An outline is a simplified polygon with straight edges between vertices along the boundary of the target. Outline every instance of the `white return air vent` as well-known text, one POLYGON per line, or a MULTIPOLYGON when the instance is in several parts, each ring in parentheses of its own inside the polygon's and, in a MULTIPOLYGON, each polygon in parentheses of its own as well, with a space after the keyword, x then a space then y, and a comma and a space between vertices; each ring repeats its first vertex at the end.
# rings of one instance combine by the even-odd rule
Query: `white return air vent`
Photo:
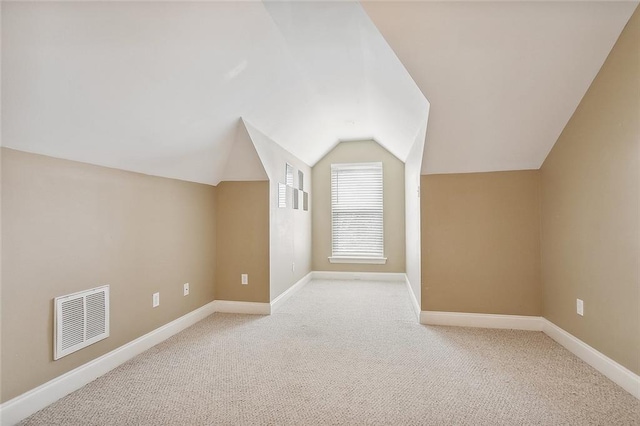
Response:
POLYGON ((54 323, 54 361, 103 339, 109 336, 109 285, 55 298, 54 323))

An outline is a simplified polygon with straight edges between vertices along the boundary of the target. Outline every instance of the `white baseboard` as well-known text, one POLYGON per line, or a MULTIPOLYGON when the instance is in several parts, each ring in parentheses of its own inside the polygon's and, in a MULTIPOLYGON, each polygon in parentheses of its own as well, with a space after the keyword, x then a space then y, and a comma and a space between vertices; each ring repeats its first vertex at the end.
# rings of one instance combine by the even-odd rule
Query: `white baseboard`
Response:
MULTIPOLYGON (((255 314, 268 315, 289 297, 313 279, 355 279, 344 277, 342 272, 329 274, 340 274, 340 278, 326 278, 325 273, 311 272, 278 297, 271 303, 238 302, 217 300, 187 314, 104 355, 0 405, 0 424, 8 426, 16 423, 94 380, 141 353, 216 312, 255 314)), ((445 312, 423 311, 420 314, 420 323, 424 324, 542 331, 577 356, 640 400, 640 377, 564 330, 542 317, 445 312)), ((414 308, 419 310, 418 303, 406 277, 402 277, 408 285, 414 308)), ((377 280, 397 280, 392 276, 405 274, 383 274, 384 278, 379 275, 377 280)), ((375 280, 370 278, 360 279, 375 280)))
POLYGON ((15 424, 43 408, 87 384, 141 353, 205 318, 215 312, 215 301, 206 305, 187 314, 124 345, 19 396, 0 405, 0 424, 7 426, 15 424))
POLYGON ((271 315, 271 307, 270 303, 248 302, 222 300, 217 300, 213 302, 215 306, 215 312, 244 314, 267 315, 271 315))
POLYGON ((355 280, 378 281, 396 281, 405 282, 405 273, 372 272, 352 272, 330 271, 312 271, 312 279, 321 280, 355 280))
POLYGON ((423 311, 420 314, 420 323, 430 325, 439 325, 523 330, 542 331, 555 341, 624 389, 636 398, 640 399, 640 376, 631 371, 543 317, 467 313, 423 311))
MULTIPOLYGON (((259 303, 216 300, 134 340, 106 354, 60 376, 0 405, 0 424, 8 426, 19 422, 34 413, 87 384, 134 357, 216 312, 269 315, 272 309, 272 303, 259 303)), ((312 279, 310 273, 272 302, 276 307, 312 279)))
POLYGON ((408 277, 405 273, 405 279, 408 291, 409 292, 412 303, 413 308, 417 318, 419 322, 420 320, 421 314, 420 305, 417 299, 410 282, 408 277))
POLYGON ((534 316, 501 315, 497 314, 486 314, 428 311, 422 311, 420 314, 420 323, 428 325, 437 325, 486 328, 507 329, 538 331, 543 331, 543 326, 542 317, 534 316))
POLYGON ((275 312, 285 301, 298 291, 305 285, 312 280, 313 272, 310 272, 302 278, 288 289, 271 301, 271 313, 275 312))
POLYGON ((543 318, 543 332, 578 357, 617 384, 635 397, 640 399, 640 376, 634 373, 610 358, 595 349, 553 323, 543 318))

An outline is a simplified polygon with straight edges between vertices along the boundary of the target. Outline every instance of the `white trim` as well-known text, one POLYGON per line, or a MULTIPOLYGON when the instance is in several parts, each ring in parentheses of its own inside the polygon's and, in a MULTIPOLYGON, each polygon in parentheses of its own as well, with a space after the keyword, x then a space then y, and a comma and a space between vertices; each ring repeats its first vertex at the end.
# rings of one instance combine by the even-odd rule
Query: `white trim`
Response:
POLYGON ((270 303, 248 302, 221 300, 217 300, 213 302, 215 305, 215 312, 228 313, 246 314, 267 315, 271 314, 271 307, 270 303))
MULTIPOLYGON (((76 390, 134 357, 216 312, 263 314, 269 314, 303 286, 313 279, 359 279, 377 281, 400 281, 404 278, 413 300, 414 310, 418 304, 405 274, 389 273, 364 273, 315 271, 308 274, 269 304, 263 303, 224 301, 214 301, 134 340, 108 353, 0 405, 0 424, 9 426, 15 424, 41 409, 76 390)), ((640 400, 640 377, 543 317, 426 311, 421 311, 420 316, 420 323, 425 324, 542 331, 554 340, 640 400)))
POLYGON ((382 162, 362 162, 360 163, 334 163, 330 164, 331 202, 331 231, 332 245, 330 263, 385 264, 384 252, 384 167, 382 162), (359 231, 366 229, 366 239, 358 238, 359 231), (356 212, 366 210, 367 215, 360 215, 356 212), (345 227, 346 222, 350 225, 345 227))
POLYGON ((270 302, 271 309, 271 313, 275 312, 285 301, 298 291, 305 285, 312 280, 313 273, 311 271, 297 282, 274 299, 270 302))
POLYGON ((97 287, 54 298, 53 357, 54 361, 75 352, 109 337, 110 333, 110 323, 109 319, 110 309, 109 285, 97 287), (64 317, 62 313, 64 304, 74 300, 78 300, 82 302, 83 321, 79 324, 80 330, 83 334, 84 340, 64 349, 63 344, 64 317), (103 315, 103 332, 91 338, 86 339, 87 328, 88 324, 88 317, 96 308, 90 309, 87 305, 87 297, 102 293, 104 296, 103 315))
POLYGON ((417 299, 409 280, 408 275, 405 274, 405 279, 408 291, 412 302, 412 306, 416 315, 416 317, 420 322, 421 313, 420 306, 417 299))
POLYGON ((396 281, 405 282, 405 273, 370 272, 354 272, 332 271, 312 271, 312 279, 317 280, 355 280, 378 281, 396 281))
POLYGON ((335 256, 337 257, 329 257, 328 259, 330 263, 343 264, 386 264, 387 258, 385 257, 376 258, 370 257, 341 257, 335 256))
POLYGON ((635 397, 640 399, 640 376, 631 371, 543 317, 487 314, 423 311, 420 314, 420 324, 473 327, 542 331, 555 341, 614 382, 635 397))
POLYGON ((620 386, 636 398, 640 399, 640 376, 634 373, 626 368, 569 333, 548 320, 543 318, 543 332, 578 357, 620 386))
POLYGON ((438 325, 489 328, 525 330, 536 331, 543 331, 543 326, 542 317, 536 316, 522 316, 510 315, 488 314, 448 312, 430 311, 421 311, 420 316, 420 323, 428 325, 438 325))
POLYGON ((0 405, 0 423, 7 426, 15 424, 43 408, 94 380, 134 357, 214 313, 215 302, 211 302, 120 347, 25 393, 0 405))

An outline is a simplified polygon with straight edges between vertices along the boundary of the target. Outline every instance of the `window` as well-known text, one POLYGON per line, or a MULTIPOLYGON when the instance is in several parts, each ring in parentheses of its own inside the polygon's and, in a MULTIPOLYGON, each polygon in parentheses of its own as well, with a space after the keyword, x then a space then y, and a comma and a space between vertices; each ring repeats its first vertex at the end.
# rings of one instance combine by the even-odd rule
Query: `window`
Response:
POLYGON ((332 251, 332 256, 328 259, 333 263, 385 263, 384 252, 383 227, 383 174, 382 163, 331 164, 332 251))

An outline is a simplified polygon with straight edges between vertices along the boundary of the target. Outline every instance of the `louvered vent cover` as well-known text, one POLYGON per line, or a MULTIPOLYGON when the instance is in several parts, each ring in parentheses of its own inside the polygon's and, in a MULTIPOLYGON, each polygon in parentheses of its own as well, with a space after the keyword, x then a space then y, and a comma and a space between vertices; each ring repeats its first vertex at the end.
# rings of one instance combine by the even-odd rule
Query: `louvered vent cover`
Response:
POLYGON ((56 360, 105 338, 109 336, 109 285, 89 290, 55 298, 54 331, 54 359, 56 360))

